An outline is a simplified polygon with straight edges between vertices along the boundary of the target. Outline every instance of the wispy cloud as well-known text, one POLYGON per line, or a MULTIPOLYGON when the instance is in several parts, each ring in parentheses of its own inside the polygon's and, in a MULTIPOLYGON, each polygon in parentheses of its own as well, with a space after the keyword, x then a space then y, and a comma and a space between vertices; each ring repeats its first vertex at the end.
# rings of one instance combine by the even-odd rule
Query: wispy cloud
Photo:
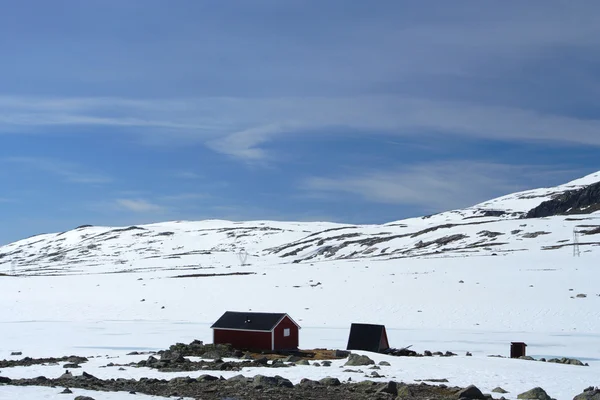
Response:
POLYGON ((181 194, 176 194, 164 196, 160 197, 165 201, 179 202, 182 201, 190 201, 197 200, 206 199, 210 197, 210 195, 203 193, 179 193, 181 194))
POLYGON ((82 171, 82 167, 76 164, 47 158, 25 157, 9 157, 2 159, 2 161, 30 168, 36 169, 40 171, 45 172, 59 176, 69 182, 85 184, 103 184, 111 182, 112 178, 103 174, 94 173, 82 171))
MULTIPOLYGON (((546 0, 475 6, 469 3, 437 5, 434 13, 426 3, 385 1, 376 8, 359 1, 340 17, 338 0, 315 6, 287 2, 239 5, 234 12, 222 4, 200 12, 183 7, 175 11, 161 41, 152 41, 152 51, 136 52, 114 68, 103 68, 93 63, 104 62, 111 66, 130 50, 119 29, 102 37, 102 43, 110 43, 100 60, 91 57, 68 63, 70 55, 49 50, 36 55, 46 60, 48 52, 58 54, 51 59, 57 71, 51 82, 72 82, 72 75, 79 77, 74 93, 99 93, 97 86, 88 87, 85 82, 108 82, 100 93, 121 93, 120 97, 82 97, 0 96, 0 133, 49 132, 59 129, 82 127, 109 127, 142 135, 149 143, 204 143, 212 150, 242 160, 253 162, 273 159, 268 146, 286 135, 309 135, 334 129, 358 132, 368 138, 377 135, 414 137, 430 131, 443 136, 510 141, 545 141, 600 146, 600 120, 595 112, 583 113, 600 94, 596 70, 600 42, 599 5, 595 2, 566 2, 546 0), (211 36, 218 31, 218 41, 202 43, 188 41, 190 36, 211 36), (225 17, 233 22, 225 36, 213 22, 225 17), (166 59, 149 61, 145 54, 170 54, 166 59), (190 97, 190 93, 211 93, 205 97, 190 97), (277 35, 285 28, 286 36, 277 35)), ((85 29, 72 28, 73 48, 87 54, 98 39, 85 29)), ((21 48, 32 47, 49 27, 23 35, 21 48)), ((149 9, 146 18, 163 18, 163 8, 149 9)), ((125 20, 143 26, 145 18, 135 21, 120 17, 116 9, 114 26, 125 20)), ((45 38, 58 49, 64 46, 64 37, 45 38)), ((71 20, 69 9, 54 18, 71 20)), ((52 93, 65 93, 60 85, 52 93)), ((19 51, 6 57, 21 58, 19 51)), ((43 74, 39 74, 43 84, 49 79, 43 74)), ((17 77, 21 73, 6 66, 17 77)), ((33 64, 20 62, 21 68, 33 64)))
POLYGON ((176 171, 169 175, 173 177, 173 178, 191 180, 195 180, 200 179, 204 177, 204 175, 191 171, 176 171))
POLYGON ((120 209, 134 212, 139 213, 150 213, 163 212, 167 210, 166 208, 162 206, 143 199, 117 199, 114 204, 120 209))
POLYGON ((349 195, 374 203, 398 205, 415 205, 433 211, 441 211, 469 206, 492 197, 530 188, 527 181, 534 180, 538 186, 543 181, 565 178, 573 174, 572 170, 543 166, 514 165, 477 162, 459 161, 422 164, 387 170, 360 171, 332 177, 311 177, 302 182, 301 187, 309 193, 334 196, 330 199, 337 201, 349 195))
POLYGON ((165 142, 194 140, 202 142, 215 151, 249 161, 263 160, 269 155, 263 146, 285 134, 306 135, 334 128, 350 129, 367 137, 385 136, 390 137, 398 136, 409 137, 432 132, 449 137, 465 137, 506 141, 547 141, 600 146, 600 119, 590 119, 540 112, 524 108, 483 105, 466 102, 433 100, 386 95, 382 96, 335 97, 294 97, 271 99, 247 99, 217 98, 195 99, 179 102, 157 100, 140 102, 124 99, 100 99, 97 105, 94 99, 81 100, 86 106, 71 105, 69 99, 56 99, 38 106, 47 108, 42 119, 36 116, 24 117, 8 116, 0 117, 0 127, 13 123, 34 126, 61 124, 112 124, 124 127, 152 127, 151 135, 162 137, 165 142), (101 112, 111 100, 115 105, 127 104, 128 108, 118 111, 129 115, 100 117, 92 114, 101 112), (53 114, 54 110, 61 107, 63 101, 75 110, 82 110, 90 115, 75 115, 53 114), (159 108, 165 119, 160 121, 150 119, 159 108), (174 135, 173 130, 181 134, 174 135))

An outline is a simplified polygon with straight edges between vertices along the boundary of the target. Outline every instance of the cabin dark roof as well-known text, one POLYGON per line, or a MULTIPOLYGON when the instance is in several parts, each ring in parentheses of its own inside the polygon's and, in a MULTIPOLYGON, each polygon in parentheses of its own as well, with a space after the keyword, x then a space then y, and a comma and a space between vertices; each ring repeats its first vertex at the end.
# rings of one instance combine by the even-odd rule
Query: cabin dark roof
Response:
POLYGON ((242 330, 265 331, 270 331, 275 328, 279 321, 285 317, 286 313, 268 313, 246 312, 235 312, 227 311, 210 327, 213 329, 229 329, 242 330))
POLYGON ((378 352, 385 349, 382 348, 382 339, 385 328, 383 325, 377 325, 356 323, 352 323, 347 348, 349 350, 361 350, 374 352, 378 352))

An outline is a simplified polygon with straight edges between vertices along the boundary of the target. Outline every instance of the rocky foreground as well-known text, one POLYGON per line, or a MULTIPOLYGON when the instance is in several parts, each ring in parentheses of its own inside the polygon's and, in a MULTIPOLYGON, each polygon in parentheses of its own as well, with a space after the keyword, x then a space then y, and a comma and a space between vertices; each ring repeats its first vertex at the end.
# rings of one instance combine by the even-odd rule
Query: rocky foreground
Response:
MULTIPOLYGON (((305 379, 295 386, 288 380, 279 376, 271 377, 260 375, 252 377, 237 376, 227 379, 210 375, 203 375, 195 379, 187 377, 180 377, 169 380, 143 378, 139 380, 115 379, 103 380, 86 373, 79 376, 73 376, 67 373, 57 379, 49 379, 42 376, 32 379, 12 379, 0 377, 0 384, 20 386, 41 386, 63 388, 63 393, 72 393, 71 388, 77 388, 102 392, 113 391, 121 391, 168 397, 185 397, 208 400, 241 400, 268 399, 277 400, 282 399, 310 399, 314 400, 337 399, 359 400, 372 399, 395 399, 399 400, 424 399, 438 400, 445 399, 482 400, 492 399, 491 394, 483 394, 475 385, 466 388, 450 387, 445 385, 409 384, 394 382, 380 383, 369 381, 354 383, 349 382, 343 383, 336 378, 324 378, 319 381, 305 379)), ((529 391, 518 395, 517 399, 553 400, 542 388, 534 388, 529 391)), ((600 400, 600 389, 589 387, 577 396, 573 400, 600 400)), ((496 393, 503 393, 502 388, 496 388, 496 393)))
MULTIPOLYGON (((289 368, 299 365, 309 365, 309 358, 315 366, 330 366, 332 362, 324 359, 315 360, 315 356, 331 355, 334 359, 346 358, 344 365, 349 371, 364 374, 369 378, 385 378, 377 372, 381 367, 390 364, 383 361, 377 365, 367 356, 339 350, 330 353, 297 352, 293 354, 254 354, 243 352, 228 345, 203 344, 200 340, 187 344, 178 343, 163 351, 144 353, 149 355, 147 360, 122 365, 110 363, 105 367, 151 368, 166 372, 203 370, 207 373, 196 378, 179 377, 169 380, 144 378, 138 379, 100 379, 86 372, 76 376, 68 370, 78 370, 90 360, 84 357, 72 356, 56 358, 43 358, 37 359, 26 357, 20 360, 0 360, 0 368, 26 367, 36 365, 61 365, 66 371, 59 378, 53 379, 42 376, 31 379, 12 379, 0 376, 0 385, 27 386, 40 386, 56 388, 57 393, 73 393, 72 389, 85 389, 99 392, 99 399, 102 392, 125 392, 177 398, 181 397, 210 400, 299 399, 346 399, 350 400, 377 399, 392 399, 397 400, 428 399, 485 400, 492 399, 492 395, 482 393, 475 385, 464 388, 447 386, 445 379, 431 379, 417 384, 392 381, 370 381, 354 382, 350 379, 343 382, 337 378, 325 377, 319 380, 302 379, 297 385, 278 375, 274 376, 256 375, 248 378, 241 373, 245 367, 278 368, 289 368), (219 371, 240 371, 239 375, 226 379, 219 375, 219 371), (189 356, 201 357, 205 360, 189 361, 189 356), (225 362, 222 358, 236 358, 240 361, 225 362)), ((553 400, 542 388, 536 387, 524 393, 509 395, 520 399, 553 400)), ((573 400, 600 400, 600 388, 589 387, 573 400)), ((419 357, 427 356, 401 348, 396 355, 419 357)), ((499 387, 492 392, 503 395, 508 392, 499 387)), ((92 398, 79 396, 78 400, 89 400, 92 398)), ((447 354, 439 352, 440 356, 450 356, 455 354, 447 354)), ((135 352, 130 355, 142 355, 135 352)))

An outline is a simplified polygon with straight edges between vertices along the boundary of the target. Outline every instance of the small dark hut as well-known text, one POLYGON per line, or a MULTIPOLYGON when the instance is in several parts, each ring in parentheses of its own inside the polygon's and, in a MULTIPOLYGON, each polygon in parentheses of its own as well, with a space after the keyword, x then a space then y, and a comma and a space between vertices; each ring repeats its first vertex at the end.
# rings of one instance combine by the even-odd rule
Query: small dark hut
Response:
POLYGON ((526 356, 526 350, 527 344, 526 344, 522 342, 511 342, 510 355, 511 358, 517 358, 521 357, 526 356))
POLYGON ((356 323, 352 323, 347 348, 347 350, 361 350, 373 352, 382 352, 390 348, 386 331, 385 326, 379 325, 356 323))

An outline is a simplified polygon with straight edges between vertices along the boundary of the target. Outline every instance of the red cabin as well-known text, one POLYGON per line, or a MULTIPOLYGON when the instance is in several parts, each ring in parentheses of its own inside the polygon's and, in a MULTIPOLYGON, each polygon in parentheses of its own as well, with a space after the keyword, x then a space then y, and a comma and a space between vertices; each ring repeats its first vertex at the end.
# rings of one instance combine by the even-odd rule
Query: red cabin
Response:
POLYGON ((213 330, 213 344, 229 344, 238 349, 266 350, 270 351, 281 350, 297 350, 299 341, 299 332, 300 326, 288 315, 283 313, 232 312, 227 310, 211 327, 213 330))

